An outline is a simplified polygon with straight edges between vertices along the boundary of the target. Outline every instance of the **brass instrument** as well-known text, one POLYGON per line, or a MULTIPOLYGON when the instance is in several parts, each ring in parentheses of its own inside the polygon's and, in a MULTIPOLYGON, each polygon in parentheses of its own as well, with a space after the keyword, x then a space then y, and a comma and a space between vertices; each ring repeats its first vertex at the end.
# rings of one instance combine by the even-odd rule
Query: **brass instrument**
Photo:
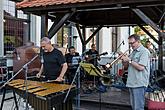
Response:
MULTIPOLYGON (((109 76, 105 77, 101 77, 100 80, 101 81, 103 85, 107 86, 113 83, 113 81, 111 77, 109 76)), ((120 55, 114 60, 110 63, 106 64, 106 66, 107 70, 113 67, 111 66, 118 61, 122 56, 126 55, 126 53, 131 49, 129 49, 127 50, 123 53, 120 55)))
POLYGON ((118 61, 122 56, 126 55, 126 54, 130 49, 126 50, 125 52, 120 55, 114 60, 110 63, 106 64, 106 68, 108 69, 113 67, 111 66, 118 61))

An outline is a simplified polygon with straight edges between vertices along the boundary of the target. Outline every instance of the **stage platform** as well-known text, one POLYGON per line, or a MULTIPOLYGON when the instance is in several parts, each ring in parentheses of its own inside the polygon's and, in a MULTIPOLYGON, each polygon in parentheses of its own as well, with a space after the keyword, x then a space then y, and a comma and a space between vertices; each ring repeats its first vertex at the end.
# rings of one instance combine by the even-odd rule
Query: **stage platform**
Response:
POLYGON ((81 99, 80 104, 81 102, 81 108, 85 108, 85 110, 92 110, 89 108, 93 106, 96 110, 100 110, 101 107, 101 110, 131 110, 129 99, 129 93, 127 89, 126 88, 124 89, 120 89, 113 87, 108 87, 106 92, 103 93, 96 90, 89 94, 83 94, 82 92, 81 96, 80 101, 81 99))
MULTIPOLYGON (((100 110, 100 106, 101 108, 101 110, 131 110, 130 107, 129 98, 129 94, 127 89, 119 89, 112 87, 110 88, 108 88, 106 92, 100 94, 97 90, 93 91, 89 94, 85 94, 81 93, 80 103, 81 105, 79 109, 80 110, 90 110, 94 109, 96 110, 100 110), (101 107, 100 104, 100 97, 101 99, 101 107), (101 95, 101 98, 100 96, 101 95)), ((13 100, 5 101, 4 106, 5 108, 2 110, 11 110, 12 107, 14 103, 14 100, 12 99, 13 100)), ((25 105, 22 99, 19 104, 20 104, 19 109, 22 110, 24 109, 25 105)), ((12 93, 9 91, 6 96, 8 97, 12 96, 12 93)), ((2 92, 0 95, 0 102, 2 98, 2 92)), ((74 110, 77 110, 75 104, 74 106, 74 110)), ((18 96, 17 97, 18 99, 18 96)))

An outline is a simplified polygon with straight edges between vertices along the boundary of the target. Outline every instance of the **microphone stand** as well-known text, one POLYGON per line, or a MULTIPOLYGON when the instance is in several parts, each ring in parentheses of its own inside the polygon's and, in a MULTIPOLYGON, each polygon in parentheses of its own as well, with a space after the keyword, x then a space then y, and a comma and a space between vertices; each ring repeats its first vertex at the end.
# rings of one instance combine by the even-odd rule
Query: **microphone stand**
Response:
POLYGON ((29 64, 30 64, 39 56, 37 55, 35 56, 28 62, 23 66, 23 68, 25 72, 25 79, 24 83, 26 88, 25 89, 25 95, 26 109, 24 110, 28 110, 28 94, 27 81, 28 68, 29 64))
POLYGON ((26 106, 26 110, 28 110, 28 105, 27 100, 28 96, 27 98, 28 94, 27 85, 27 78, 28 68, 29 64, 31 64, 38 56, 38 54, 35 56, 28 62, 24 65, 22 67, 16 74, 15 73, 13 77, 12 75, 12 79, 11 77, 8 81, 5 81, 7 82, 3 84, 0 88, 1 89, 4 87, 12 80, 23 70, 25 70, 25 82, 24 83, 26 87, 25 89, 27 89, 25 91, 26 95, 25 93, 26 98, 25 96, 26 106))
POLYGON ((121 47, 122 43, 124 46, 124 41, 122 41, 118 46, 115 52, 111 55, 110 59, 112 59, 112 58, 120 47, 121 47))
MULTIPOLYGON (((113 55, 114 57, 116 53, 123 43, 124 46, 124 39, 118 46, 115 52, 111 55, 110 59, 112 59, 113 55)), ((116 71, 115 70, 116 65, 115 67, 114 65, 114 74, 115 74, 116 71)), ((114 59, 115 61, 115 56, 114 59)), ((113 75, 113 76, 114 76, 114 75, 113 75)))
MULTIPOLYGON (((67 91, 67 93, 63 101, 63 103, 65 103, 70 92, 74 82, 75 82, 77 76, 77 83, 76 85, 78 89, 77 102, 76 104, 77 104, 77 109, 80 108, 80 93, 79 92, 80 92, 80 68, 81 66, 80 66, 80 63, 77 69, 68 91, 67 91)), ((81 62, 80 62, 81 63, 81 62)))

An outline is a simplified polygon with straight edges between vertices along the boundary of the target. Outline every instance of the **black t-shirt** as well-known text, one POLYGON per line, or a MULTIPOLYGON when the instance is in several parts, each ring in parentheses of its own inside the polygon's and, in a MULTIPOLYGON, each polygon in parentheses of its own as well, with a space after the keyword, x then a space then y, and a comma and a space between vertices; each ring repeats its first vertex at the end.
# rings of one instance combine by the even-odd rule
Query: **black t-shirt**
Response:
POLYGON ((98 51, 97 50, 93 51, 90 49, 90 50, 86 52, 86 55, 90 56, 89 57, 89 63, 91 63, 95 65, 97 65, 97 58, 96 58, 98 54, 98 51), (90 61, 90 59, 91 59, 91 60, 90 61))
POLYGON ((61 65, 65 63, 65 59, 62 53, 62 52, 55 48, 54 49, 52 52, 44 52, 43 54, 44 64, 43 62, 44 71, 46 78, 50 80, 51 79, 55 79, 59 76, 61 69, 61 65))

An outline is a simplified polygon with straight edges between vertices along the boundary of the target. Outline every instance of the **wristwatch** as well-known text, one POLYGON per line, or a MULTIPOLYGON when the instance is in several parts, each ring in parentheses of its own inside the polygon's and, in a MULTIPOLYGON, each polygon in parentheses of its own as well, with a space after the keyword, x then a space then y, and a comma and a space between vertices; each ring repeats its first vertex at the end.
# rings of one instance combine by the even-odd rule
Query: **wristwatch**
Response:
POLYGON ((130 65, 132 63, 132 59, 130 59, 129 62, 130 65))

